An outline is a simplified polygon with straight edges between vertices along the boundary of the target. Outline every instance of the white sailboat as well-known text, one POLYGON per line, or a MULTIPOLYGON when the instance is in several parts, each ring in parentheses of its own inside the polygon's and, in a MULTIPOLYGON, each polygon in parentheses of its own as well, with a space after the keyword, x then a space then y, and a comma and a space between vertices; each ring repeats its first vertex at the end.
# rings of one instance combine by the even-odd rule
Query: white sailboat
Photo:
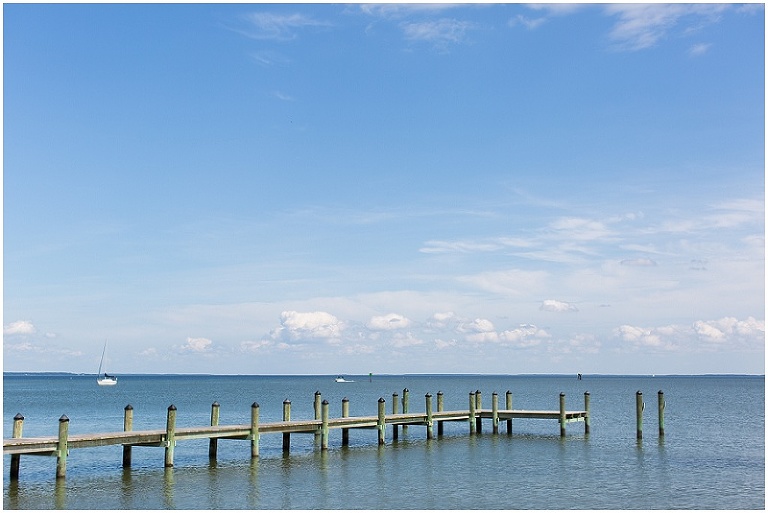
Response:
POLYGON ((107 342, 105 341, 104 347, 99 367, 97 378, 97 384, 100 386, 112 386, 117 384, 117 376, 112 376, 107 374, 106 371, 102 373, 106 351, 107 346, 107 342))

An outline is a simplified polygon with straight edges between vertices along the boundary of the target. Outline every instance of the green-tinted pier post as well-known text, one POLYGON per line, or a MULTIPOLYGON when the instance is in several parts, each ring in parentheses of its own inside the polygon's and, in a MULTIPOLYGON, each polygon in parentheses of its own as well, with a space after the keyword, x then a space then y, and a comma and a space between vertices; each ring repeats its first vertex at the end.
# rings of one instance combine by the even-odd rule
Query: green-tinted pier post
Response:
MULTIPOLYGON (((316 391, 314 395, 314 420, 321 420, 322 416, 322 400, 320 391, 316 391)), ((315 434, 315 443, 321 442, 322 434, 319 429, 315 434)))
POLYGON ((561 438, 566 436, 566 420, 565 397, 565 393, 561 392, 559 398, 559 412, 560 434, 561 438))
MULTIPOLYGON (((398 414, 399 400, 399 396, 397 393, 393 393, 392 398, 392 414, 398 414)), ((398 435, 399 428, 397 425, 393 425, 393 440, 398 440, 398 435)))
POLYGON ((475 413, 476 400, 475 399, 475 392, 469 392, 469 413, 468 417, 469 423, 469 433, 471 434, 475 433, 476 424, 475 413))
POLYGON ((168 408, 167 415, 165 450, 165 467, 173 467, 175 440, 176 419, 177 409, 172 403, 168 408))
POLYGON ((385 410, 386 406, 385 401, 382 396, 378 401, 378 414, 377 421, 378 443, 380 445, 384 445, 385 441, 386 425, 385 420, 386 412, 385 410))
POLYGON ((258 403, 254 401, 251 408, 251 428, 250 432, 251 448, 251 458, 259 458, 259 421, 260 407, 258 403))
POLYGON ((66 415, 62 415, 59 420, 59 426, 57 450, 57 455, 56 478, 64 478, 66 475, 66 466, 68 450, 68 435, 69 419, 66 415))
MULTIPOLYGON (((349 417, 349 399, 345 397, 342 400, 341 415, 343 419, 349 417)), ((349 428, 342 428, 342 446, 349 446, 349 428)))
MULTIPOLYGON (((482 409, 482 396, 480 390, 476 390, 475 395, 475 410, 478 411, 482 409)), ((482 432, 482 415, 477 415, 475 419, 476 421, 476 431, 478 434, 482 432)))
POLYGON ((586 413, 584 420, 585 434, 590 434, 590 394, 587 390, 584 394, 584 409, 586 413))
POLYGON ((665 434, 664 419, 664 414, 666 403, 665 405, 664 394, 662 390, 658 390, 658 411, 659 433, 659 437, 663 438, 665 434))
POLYGON ((429 392, 425 396, 426 409, 427 439, 430 440, 434 438, 433 429, 433 422, 432 418, 433 414, 432 407, 432 396, 429 392))
MULTIPOLYGON (((290 421, 291 413, 291 402, 289 399, 285 399, 283 403, 283 421, 290 421)), ((282 448, 284 452, 289 452, 290 448, 290 432, 286 432, 282 434, 282 448)))
POLYGON ((637 439, 640 440, 643 438, 643 409, 644 411, 643 395, 641 391, 636 391, 636 408, 637 430, 637 439))
MULTIPOLYGON (((128 404, 124 410, 124 431, 128 432, 133 430, 133 409, 132 405, 128 404)), ((131 468, 132 452, 132 445, 123 445, 123 451, 122 464, 123 468, 131 468)))
MULTIPOLYGON (((437 396, 437 411, 440 412, 444 411, 444 395, 442 391, 438 391, 437 396)), ((437 421, 438 428, 437 432, 438 436, 443 436, 443 421, 437 421)))
MULTIPOLYGON (((404 414, 409 413, 409 392, 408 388, 403 389, 402 406, 402 413, 404 414)), ((407 434, 408 430, 407 425, 402 425, 402 431, 404 435, 407 434)))
MULTIPOLYGON (((18 412, 14 418, 12 437, 15 438, 22 438, 24 416, 19 413, 18 412)), ((10 475, 10 479, 13 481, 18 480, 19 476, 20 462, 20 455, 16 454, 11 456, 10 475)))
MULTIPOLYGON (((513 399, 511 391, 507 390, 506 393, 505 410, 513 410, 513 399)), ((512 433, 512 418, 506 420, 507 433, 510 434, 512 433)))
POLYGON ((492 394, 492 432, 497 435, 499 431, 498 423, 499 425, 498 406, 498 393, 494 391, 492 394))
MULTIPOLYGON (((219 426, 220 410, 220 405, 218 402, 214 401, 211 408, 211 426, 219 426)), ((218 440, 217 438, 210 438, 209 443, 209 460, 216 460, 217 456, 218 440)))
POLYGON ((322 420, 321 429, 321 450, 328 450, 329 430, 328 424, 329 422, 329 404, 328 400, 323 400, 321 406, 322 411, 321 416, 321 422, 322 420))

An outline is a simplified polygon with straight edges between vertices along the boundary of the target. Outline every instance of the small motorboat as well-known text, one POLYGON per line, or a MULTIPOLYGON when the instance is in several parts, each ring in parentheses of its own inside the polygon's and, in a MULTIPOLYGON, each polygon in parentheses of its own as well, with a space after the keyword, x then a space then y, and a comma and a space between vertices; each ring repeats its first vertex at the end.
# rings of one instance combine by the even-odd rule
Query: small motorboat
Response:
POLYGON ((338 383, 346 383, 355 382, 352 380, 347 380, 342 376, 338 376, 335 378, 335 382, 338 383))

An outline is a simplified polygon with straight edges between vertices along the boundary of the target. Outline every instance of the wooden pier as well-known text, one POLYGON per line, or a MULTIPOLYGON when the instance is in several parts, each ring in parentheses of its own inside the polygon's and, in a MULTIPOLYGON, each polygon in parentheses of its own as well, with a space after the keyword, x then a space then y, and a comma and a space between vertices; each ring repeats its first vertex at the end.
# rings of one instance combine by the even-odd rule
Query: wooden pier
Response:
POLYGON ((69 419, 64 415, 59 420, 58 436, 26 438, 22 437, 24 417, 19 413, 14 418, 13 437, 3 439, 3 453, 11 455, 10 480, 18 480, 21 455, 53 456, 57 458, 56 478, 65 478, 67 458, 71 449, 117 445, 123 445, 123 468, 131 467, 131 449, 135 446, 163 447, 165 452, 164 467, 173 467, 174 449, 179 440, 209 438, 209 457, 215 460, 218 439, 232 439, 250 441, 251 458, 259 458, 259 440, 263 434, 280 433, 283 438, 283 451, 289 451, 291 433, 314 434, 322 450, 329 449, 329 433, 331 429, 342 429, 342 447, 349 444, 349 429, 376 429, 379 446, 386 444, 386 426, 392 426, 392 440, 398 439, 398 427, 406 430, 408 426, 425 426, 427 439, 435 438, 433 426, 437 425, 437 436, 442 435, 444 422, 466 422, 470 434, 481 433, 484 418, 490 420, 493 434, 499 433, 499 426, 505 420, 507 433, 512 433, 512 419, 549 419, 558 421, 561 437, 566 436, 566 424, 579 421, 584 422, 586 434, 590 430, 589 392, 584 393, 584 410, 567 411, 565 407, 565 394, 559 394, 559 410, 516 410, 512 408, 512 393, 506 391, 506 408, 499 409, 497 392, 492 393, 492 408, 483 408, 481 391, 469 392, 469 409, 457 411, 443 411, 443 393, 437 393, 437 408, 433 410, 431 393, 425 395, 425 412, 408 412, 408 389, 403 389, 402 412, 398 411, 398 394, 393 394, 392 413, 386 414, 386 400, 379 398, 377 416, 349 417, 349 399, 342 399, 342 417, 329 419, 329 402, 321 399, 320 391, 315 393, 315 418, 310 420, 290 420, 291 402, 286 399, 283 404, 283 421, 263 423, 259 421, 259 404, 254 402, 251 407, 251 420, 249 424, 233 425, 219 425, 219 403, 213 402, 211 413, 211 425, 199 427, 176 427, 177 408, 173 405, 168 406, 165 429, 133 431, 133 407, 125 406, 124 431, 92 434, 68 435, 69 419))

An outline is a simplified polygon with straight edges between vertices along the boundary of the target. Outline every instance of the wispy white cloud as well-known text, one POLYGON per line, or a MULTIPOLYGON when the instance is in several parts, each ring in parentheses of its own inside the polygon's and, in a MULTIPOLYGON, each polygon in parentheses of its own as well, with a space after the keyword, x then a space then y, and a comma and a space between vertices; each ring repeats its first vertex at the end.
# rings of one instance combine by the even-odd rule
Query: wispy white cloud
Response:
POLYGON ((421 41, 430 43, 435 47, 439 49, 445 49, 451 44, 461 43, 466 40, 467 32, 476 27, 476 23, 455 19, 443 18, 438 20, 433 20, 414 22, 404 22, 400 25, 406 39, 412 41, 421 41))
POLYGON ((729 8, 729 5, 709 4, 614 4, 605 7, 605 12, 610 16, 619 18, 608 35, 616 44, 617 49, 630 51, 646 49, 654 46, 669 35, 671 31, 682 23, 684 19, 690 19, 690 23, 682 28, 683 32, 688 31, 692 28, 715 22, 723 11, 729 8))
POLYGON ((242 19, 246 22, 245 28, 233 29, 241 34, 252 39, 259 39, 279 41, 288 41, 297 38, 300 30, 310 27, 330 27, 332 24, 326 21, 322 21, 300 13, 287 14, 267 12, 250 12, 242 15, 242 19))
POLYGON ((181 346, 182 351, 196 353, 204 353, 210 351, 212 348, 212 340, 205 338, 200 337, 196 338, 188 337, 185 345, 181 346))
POLYGON ((33 334, 37 331, 35 327, 31 322, 23 320, 19 320, 11 323, 4 326, 3 333, 5 335, 26 335, 33 334))

